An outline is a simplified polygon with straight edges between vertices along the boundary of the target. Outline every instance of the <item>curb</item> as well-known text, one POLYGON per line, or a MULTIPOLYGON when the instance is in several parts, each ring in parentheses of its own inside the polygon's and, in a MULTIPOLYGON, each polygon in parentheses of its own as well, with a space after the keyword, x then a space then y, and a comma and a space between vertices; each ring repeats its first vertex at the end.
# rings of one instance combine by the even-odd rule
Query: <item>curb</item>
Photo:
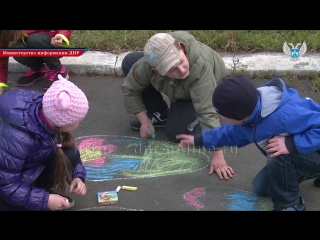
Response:
MULTIPOLYGON (((283 53, 279 53, 261 52, 263 53, 245 54, 241 53, 237 54, 219 53, 222 57, 226 64, 227 73, 231 73, 233 69, 243 70, 245 74, 255 75, 260 76, 265 73, 273 72, 279 74, 279 75, 289 73, 295 75, 301 75, 320 71, 320 54, 306 54, 302 56, 297 60, 292 60, 291 57, 283 53)), ((89 51, 78 57, 65 57, 61 58, 62 65, 65 65, 70 73, 83 75, 90 74, 123 76, 123 73, 121 69, 121 65, 123 58, 130 52, 122 53, 118 55, 106 52, 93 51, 89 51)), ((10 56, 8 70, 12 73, 22 73, 28 71, 27 67, 17 62, 10 56)))

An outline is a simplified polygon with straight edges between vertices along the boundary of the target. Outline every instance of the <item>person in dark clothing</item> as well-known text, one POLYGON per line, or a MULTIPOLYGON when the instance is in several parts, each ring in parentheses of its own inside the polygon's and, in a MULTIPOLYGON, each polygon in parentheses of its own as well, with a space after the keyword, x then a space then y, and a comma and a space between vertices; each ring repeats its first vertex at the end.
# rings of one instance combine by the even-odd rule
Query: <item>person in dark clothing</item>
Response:
MULTIPOLYGON (((44 92, 48 89, 54 81, 58 80, 58 73, 64 78, 69 79, 66 67, 61 64, 60 57, 27 57, 14 57, 15 60, 20 63, 29 67, 29 70, 22 76, 17 80, 18 87, 25 87, 30 86, 40 80, 46 80, 47 84, 43 88, 44 92)), ((28 49, 45 49, 60 48, 68 46, 71 35, 72 30, 23 30, 23 38, 11 46, 11 48, 28 49)))
POLYGON ((82 196, 86 194, 86 171, 82 163, 79 152, 75 146, 75 140, 72 133, 87 114, 89 107, 88 101, 84 93, 76 85, 59 75, 59 80, 54 82, 50 88, 43 94, 29 89, 16 89, 4 92, 0 97, 0 210, 26 210, 30 211, 61 210, 72 207, 75 203, 71 197, 66 196, 66 192, 82 196), (69 191, 66 191, 69 184, 69 191))

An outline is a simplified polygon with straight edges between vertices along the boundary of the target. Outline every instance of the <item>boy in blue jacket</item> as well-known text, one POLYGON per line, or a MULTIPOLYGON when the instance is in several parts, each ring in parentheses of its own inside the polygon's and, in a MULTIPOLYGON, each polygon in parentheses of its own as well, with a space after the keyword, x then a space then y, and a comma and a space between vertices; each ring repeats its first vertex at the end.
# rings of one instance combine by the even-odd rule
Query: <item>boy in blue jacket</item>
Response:
POLYGON ((183 147, 196 146, 203 146, 211 149, 234 146, 241 147, 254 143, 267 158, 267 164, 256 176, 253 181, 253 191, 260 196, 270 196, 274 207, 274 211, 306 211, 306 204, 299 191, 299 184, 304 180, 316 178, 313 184, 317 185, 320 175, 320 106, 313 99, 300 97, 297 90, 287 87, 284 81, 278 77, 269 80, 257 88, 245 76, 235 75, 224 79, 217 87, 212 98, 214 108, 220 115, 222 121, 227 122, 224 126, 202 131, 201 135, 195 136, 181 134, 176 136, 180 141, 179 146, 183 147))

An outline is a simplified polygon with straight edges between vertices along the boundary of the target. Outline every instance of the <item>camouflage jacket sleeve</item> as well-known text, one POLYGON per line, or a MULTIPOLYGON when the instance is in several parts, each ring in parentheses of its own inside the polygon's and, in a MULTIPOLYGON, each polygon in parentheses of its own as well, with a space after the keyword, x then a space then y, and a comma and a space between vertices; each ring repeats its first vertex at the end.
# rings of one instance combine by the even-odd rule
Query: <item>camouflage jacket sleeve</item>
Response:
POLYGON ((150 81, 152 76, 152 70, 149 64, 142 59, 139 59, 133 66, 125 78, 123 83, 121 87, 124 98, 124 105, 127 111, 134 114, 138 113, 145 110, 145 108, 141 94, 144 89, 151 85, 150 81))
POLYGON ((198 80, 194 82, 194 83, 190 88, 190 94, 200 123, 201 129, 210 129, 215 127, 220 126, 220 118, 218 113, 214 109, 212 102, 212 98, 213 92, 217 85, 217 81, 211 67, 209 63, 205 63, 204 67, 203 67, 198 80))

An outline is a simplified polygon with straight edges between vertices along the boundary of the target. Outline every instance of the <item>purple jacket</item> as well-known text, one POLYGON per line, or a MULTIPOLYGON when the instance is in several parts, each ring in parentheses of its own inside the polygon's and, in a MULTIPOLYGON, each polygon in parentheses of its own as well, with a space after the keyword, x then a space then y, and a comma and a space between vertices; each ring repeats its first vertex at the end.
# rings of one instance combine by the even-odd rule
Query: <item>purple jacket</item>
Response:
MULTIPOLYGON (((41 119, 39 115, 42 105, 43 94, 35 91, 23 89, 16 89, 3 93, 0 97, 0 198, 12 205, 17 206, 24 207, 28 210, 38 211, 47 209, 49 194, 46 190, 32 186, 44 168, 44 162, 55 154, 56 150, 56 135, 41 119)), ((86 172, 80 159, 78 166, 75 168, 72 178, 78 177, 85 181, 86 172)))

